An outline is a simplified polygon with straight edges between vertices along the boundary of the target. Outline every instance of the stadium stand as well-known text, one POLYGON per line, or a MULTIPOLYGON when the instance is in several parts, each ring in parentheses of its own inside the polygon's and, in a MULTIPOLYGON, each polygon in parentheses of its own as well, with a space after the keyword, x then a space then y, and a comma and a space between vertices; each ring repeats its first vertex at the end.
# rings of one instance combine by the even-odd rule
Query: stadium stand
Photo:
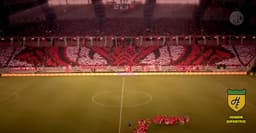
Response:
POLYGON ((256 57, 256 45, 243 45, 239 44, 235 45, 202 45, 198 44, 186 45, 171 45, 167 43, 163 45, 146 45, 138 46, 133 43, 127 44, 121 42, 120 44, 110 46, 96 45, 86 45, 68 46, 70 45, 62 46, 34 46, 28 45, 16 46, 8 45, 10 46, 1 45, 0 54, 0 64, 1 68, 16 69, 20 67, 22 71, 24 68, 34 70, 41 68, 54 68, 54 67, 62 69, 61 71, 69 71, 73 68, 77 71, 81 68, 85 68, 85 66, 91 66, 86 69, 94 68, 90 71, 96 71, 95 66, 110 66, 110 68, 105 70, 107 72, 120 67, 124 67, 122 71, 128 71, 137 70, 132 67, 141 66, 141 71, 248 71, 250 64, 256 57))

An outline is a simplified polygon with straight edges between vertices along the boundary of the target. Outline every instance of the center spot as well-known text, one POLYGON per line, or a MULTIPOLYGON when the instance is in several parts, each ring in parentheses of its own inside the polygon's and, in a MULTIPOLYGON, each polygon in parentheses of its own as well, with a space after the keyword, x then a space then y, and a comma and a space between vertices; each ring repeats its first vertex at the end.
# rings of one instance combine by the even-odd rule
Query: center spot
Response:
MULTIPOLYGON (((152 96, 148 93, 141 91, 132 91, 128 90, 124 92, 123 101, 123 107, 136 107, 141 106, 147 104, 152 101, 152 96)), ((120 107, 121 101, 121 92, 115 91, 107 91, 99 93, 98 93, 92 97, 92 102, 98 105, 106 107, 120 107)))

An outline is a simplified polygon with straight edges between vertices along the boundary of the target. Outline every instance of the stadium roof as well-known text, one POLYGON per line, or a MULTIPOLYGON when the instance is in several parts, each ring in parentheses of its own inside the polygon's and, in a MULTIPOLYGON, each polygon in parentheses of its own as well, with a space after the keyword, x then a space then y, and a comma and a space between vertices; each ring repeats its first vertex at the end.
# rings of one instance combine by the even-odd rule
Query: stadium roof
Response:
MULTIPOLYGON (((141 34, 145 34, 145 21, 149 19, 151 20, 152 29, 150 34, 189 34, 202 31, 207 34, 256 34, 256 15, 254 14, 256 5, 253 0, 246 0, 252 2, 246 5, 245 0, 213 0, 204 7, 204 2, 211 0, 201 0, 201 4, 198 0, 156 0, 156 5, 152 6, 146 6, 146 0, 134 0, 138 3, 132 4, 133 0, 115 0, 118 3, 110 5, 106 5, 106 3, 113 0, 103 0, 104 10, 96 11, 96 7, 91 4, 91 0, 49 0, 48 4, 38 5, 36 0, 21 0, 19 1, 11 0, 8 2, 18 4, 15 6, 9 6, 6 8, 10 13, 8 16, 10 23, 10 29, 8 29, 8 35, 38 35, 45 34, 45 31, 49 25, 49 23, 55 23, 58 31, 50 32, 54 35, 58 34, 65 35, 76 34, 81 35, 96 34, 98 29, 97 24, 99 20, 96 14, 103 14, 104 18, 103 27, 103 35, 110 35, 112 31, 113 34, 128 35, 132 34, 136 35, 141 34), (200 18, 200 29, 195 30, 194 27, 197 20, 199 21, 200 18), (34 3, 28 8, 21 8, 27 3, 34 3), (14 11, 16 7, 20 7, 18 11, 14 11), (146 18, 145 14, 149 14, 150 18, 146 18), (54 21, 46 18, 54 18, 54 21), (236 12, 232 16, 232 12, 236 12), (151 15, 147 12, 152 12, 151 15), (238 12, 243 14, 236 13, 238 12)), ((154 0, 147 0, 153 2, 154 0)))

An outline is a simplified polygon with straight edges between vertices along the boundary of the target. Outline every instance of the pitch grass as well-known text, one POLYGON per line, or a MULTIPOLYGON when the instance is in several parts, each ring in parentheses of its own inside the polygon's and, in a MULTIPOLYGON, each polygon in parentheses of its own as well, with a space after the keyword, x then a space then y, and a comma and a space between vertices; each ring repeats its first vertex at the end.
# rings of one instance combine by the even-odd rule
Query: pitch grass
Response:
POLYGON ((190 115, 191 121, 188 125, 172 127, 160 126, 154 125, 150 127, 149 133, 204 133, 208 132, 221 133, 254 133, 256 128, 256 79, 248 76, 140 76, 112 77, 108 76, 106 77, 28 77, 0 78, 0 132, 3 133, 118 133, 119 123, 120 103, 120 99, 122 88, 122 78, 124 78, 124 100, 123 107, 121 133, 130 133, 131 129, 128 126, 128 121, 132 122, 134 128, 137 119, 144 118, 151 118, 155 115, 190 115), (247 99, 246 107, 238 113, 234 112, 227 107, 226 88, 239 89, 247 88, 247 99), (228 125, 224 122, 231 115, 242 115, 247 119, 247 124, 228 125), (102 103, 102 106, 92 101, 93 97, 96 102, 102 103), (142 103, 147 100, 151 100, 147 103, 142 103))

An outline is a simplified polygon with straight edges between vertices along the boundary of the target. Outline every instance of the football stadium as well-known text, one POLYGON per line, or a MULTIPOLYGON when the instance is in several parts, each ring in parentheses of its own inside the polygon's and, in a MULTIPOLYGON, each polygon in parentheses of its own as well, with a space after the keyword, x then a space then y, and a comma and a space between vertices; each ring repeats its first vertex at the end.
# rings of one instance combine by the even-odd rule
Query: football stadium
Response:
POLYGON ((220 133, 254 133, 256 120, 256 2, 252 0, 0 0, 0 133, 203 133, 207 132, 220 133))

